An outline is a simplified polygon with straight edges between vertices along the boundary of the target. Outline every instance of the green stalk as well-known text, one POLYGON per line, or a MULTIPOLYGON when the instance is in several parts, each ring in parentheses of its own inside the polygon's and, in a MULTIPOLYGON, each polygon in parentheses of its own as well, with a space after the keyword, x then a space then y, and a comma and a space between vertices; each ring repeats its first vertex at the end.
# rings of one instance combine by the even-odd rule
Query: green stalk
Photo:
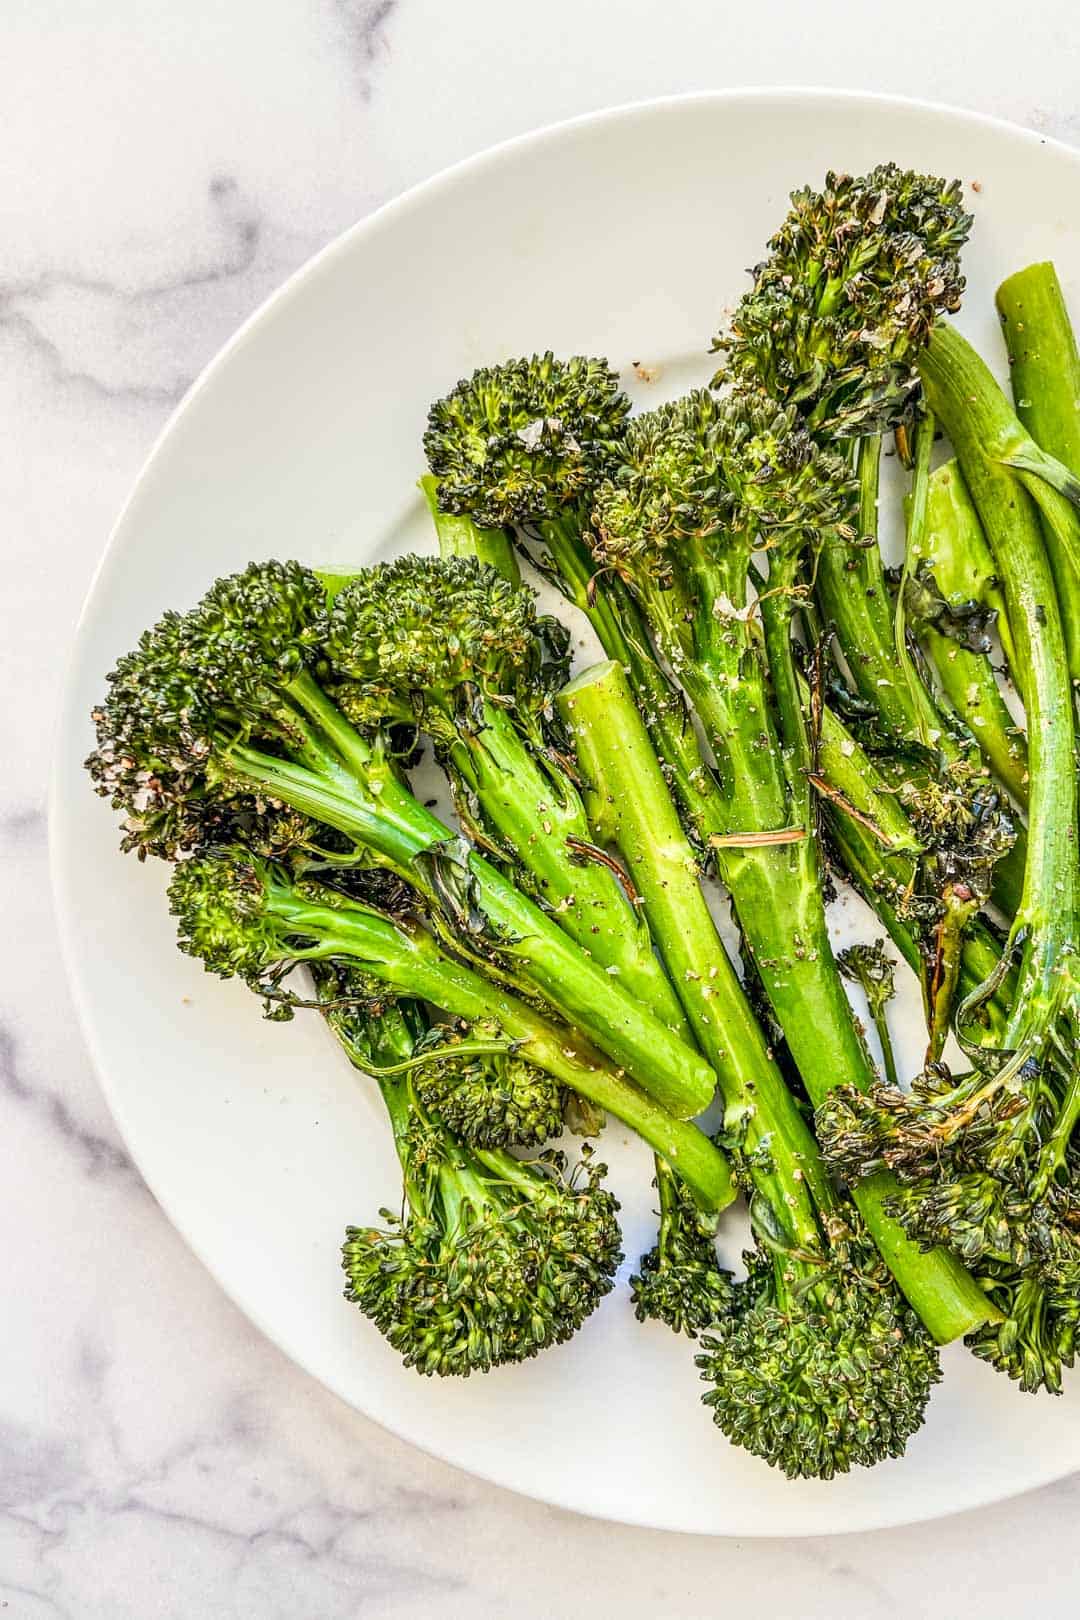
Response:
POLYGON ((566 598, 587 617, 607 657, 622 665, 669 784, 692 820, 703 796, 709 792, 710 778, 682 697, 655 659, 645 619, 628 587, 614 574, 599 575, 576 521, 570 518, 542 523, 538 529, 545 545, 544 572, 556 583, 566 598))
MULTIPOLYGON (((507 847, 541 903, 580 946, 684 1040, 693 1041, 682 1008, 647 934, 615 875, 592 847, 589 821, 575 783, 554 759, 539 757, 522 736, 511 714, 484 700, 479 725, 464 729, 448 716, 455 739, 446 758, 459 819, 476 842, 493 836, 507 847)), ((480 530, 469 518, 442 514, 437 503, 437 481, 429 475, 420 481, 433 516, 442 555, 475 556, 488 562, 513 583, 521 583, 516 558, 503 531, 480 530)))
MULTIPOLYGON (((645 914, 698 1039, 717 1072, 724 1100, 726 1128, 737 1135, 745 1130, 748 1152, 768 1141, 771 1163, 758 1182, 783 1215, 784 1189, 809 1190, 828 1208, 832 1197, 812 1136, 787 1090, 722 944, 700 884, 698 868, 621 667, 609 660, 585 671, 563 689, 556 702, 571 734, 589 791, 590 815, 598 835, 617 847, 642 898, 645 914)), ((802 1241, 808 1236, 793 1229, 790 1236, 802 1241)))
POLYGON ((856 548, 843 537, 827 537, 817 559, 815 585, 818 605, 825 622, 833 627, 857 693, 877 712, 886 730, 899 741, 925 741, 930 736, 934 748, 947 750, 953 741, 922 682, 911 683, 898 668, 890 597, 877 536, 877 494, 881 439, 876 434, 858 442, 856 449, 860 488, 859 526, 864 543, 856 548))
POLYGON ((504 845, 527 885, 564 931, 629 993, 650 1007, 671 1029, 690 1039, 680 1004, 654 952, 651 941, 615 875, 594 850, 588 818, 575 785, 556 764, 545 770, 523 739, 510 715, 484 702, 481 726, 453 744, 446 762, 454 784, 459 819, 475 841, 493 835, 504 845))
POLYGON ((952 327, 937 327, 919 362, 927 397, 949 433, 1001 576, 1027 703, 1031 782, 1028 844, 1022 901, 1010 933, 1010 950, 1020 952, 1017 996, 1006 1035, 1019 1063, 1039 1053, 1060 1009, 1075 997, 1077 932, 1076 783, 1073 716, 1066 649, 1053 579, 1034 507, 1004 460, 1022 429, 983 362, 952 327))
MULTIPOLYGON (((1080 355, 1054 264, 1043 262, 1026 267, 1005 280, 998 289, 997 302, 1009 356, 1011 383, 1018 417, 1036 444, 1080 479, 1080 355)), ((1080 579, 1074 554, 1070 555, 1068 532, 1044 518, 1044 537, 1060 601, 1071 675, 1075 681, 1080 671, 1080 579)))
MULTIPOLYGON (((708 1064, 568 937, 560 927, 476 850, 461 841, 410 793, 387 762, 332 708, 335 747, 320 772, 237 745, 227 755, 239 780, 331 825, 371 851, 444 911, 460 931, 477 931, 474 909, 480 913, 480 946, 486 936, 516 967, 528 984, 676 1115, 689 1118, 709 1105, 716 1081, 708 1064), (350 769, 340 761, 347 749, 350 769)), ((321 704, 293 686, 297 701, 330 726, 321 704)))
MULTIPOLYGON (((558 701, 599 801, 597 816, 613 835, 644 897, 646 912, 703 1047, 714 1058, 730 1120, 746 1126, 750 1145, 766 1139, 776 1167, 764 1173, 763 1191, 783 1221, 783 1204, 797 1208, 804 1185, 811 1194, 804 1217, 810 1237, 814 1227, 814 1203, 826 1215, 835 1202, 814 1144, 769 1054, 719 939, 700 888, 695 862, 619 666, 609 662, 595 667, 565 688, 558 701)), ((894 1188, 890 1177, 873 1177, 853 1192, 868 1228, 899 1283, 933 1335, 944 1343, 969 1331, 988 1317, 984 1295, 963 1269, 946 1254, 923 1255, 884 1213, 883 1201, 894 1188)), ((822 1046, 831 1044, 821 1027, 811 1032, 822 1046)))
POLYGON ((310 937, 317 943, 294 953, 296 960, 344 959, 402 994, 428 1002, 465 1021, 494 1020, 511 1041, 522 1043, 529 1060, 631 1128, 670 1163, 707 1209, 722 1209, 735 1197, 728 1162, 696 1126, 676 1119, 609 1065, 573 1031, 552 1026, 539 1012, 440 950, 430 936, 418 929, 408 933, 387 919, 356 905, 323 906, 281 884, 270 884, 266 910, 292 934, 310 937))
POLYGON ((428 473, 419 479, 418 485, 426 500, 434 522, 441 557, 476 556, 480 561, 493 567, 513 584, 520 584, 520 573, 512 544, 505 531, 479 528, 469 516, 444 513, 438 505, 438 481, 428 473))
POLYGON ((935 427, 933 413, 925 410, 916 427, 912 485, 906 513, 906 540, 903 570, 896 600, 894 620, 894 640, 895 654, 913 706, 918 712, 919 740, 928 751, 932 748, 941 729, 928 722, 925 710, 925 690, 915 671, 908 640, 906 613, 906 591, 918 552, 926 534, 930 463, 935 427))
MULTIPOLYGON (((1016 655, 992 558, 975 509, 956 461, 950 461, 930 475, 927 497, 927 521, 912 562, 913 571, 924 565, 946 602, 956 607, 973 602, 993 610, 1006 658, 1012 668, 1016 655)), ((1027 807, 1029 784, 1026 740, 1006 705, 988 655, 977 652, 926 622, 916 627, 916 635, 950 704, 966 725, 994 774, 1021 807, 1027 807)))

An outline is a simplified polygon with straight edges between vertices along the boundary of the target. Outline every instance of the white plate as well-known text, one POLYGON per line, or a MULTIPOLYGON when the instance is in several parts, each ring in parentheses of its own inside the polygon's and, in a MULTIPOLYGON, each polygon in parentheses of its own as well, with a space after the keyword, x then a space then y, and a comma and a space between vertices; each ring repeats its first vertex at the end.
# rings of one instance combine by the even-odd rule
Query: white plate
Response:
MULTIPOLYGON (((323 252, 250 320, 192 390, 157 446, 114 533, 82 618, 63 711, 51 806, 55 885, 66 954, 88 1041, 121 1131, 160 1203, 227 1292, 288 1354, 347 1401, 414 1443, 485 1478, 575 1510, 650 1526, 744 1536, 848 1531, 929 1518, 1042 1484, 1080 1466, 1080 1399, 1031 1399, 957 1349, 946 1354, 947 1377, 905 1459, 828 1484, 791 1483, 725 1442, 704 1410, 688 1344, 633 1320, 624 1282, 572 1343, 529 1364, 465 1382, 429 1381, 403 1369, 373 1329, 342 1300, 337 1254, 344 1226, 396 1200, 395 1162, 378 1111, 314 1021, 266 1025, 246 990, 214 981, 176 951, 162 901, 165 872, 118 856, 116 823, 80 769, 92 737, 87 716, 113 660, 164 607, 191 604, 214 577, 261 556, 361 562, 431 540, 415 489, 427 402, 477 365, 541 348, 605 354, 629 374, 634 362, 663 366, 662 379, 635 392, 651 399, 709 377, 707 347, 722 306, 739 295, 792 186, 818 181, 828 167, 862 170, 885 158, 978 183, 963 326, 987 355, 1002 358, 991 293, 1005 272, 1053 255, 1080 308, 1080 158, 1063 147, 972 115, 869 96, 797 91, 751 91, 667 101, 605 113, 518 140, 456 168, 386 207, 323 252)), ((649 1157, 611 1127, 602 1147, 623 1205, 628 1256, 650 1243, 649 1157)), ((912 1058, 918 1049, 919 1002, 910 993, 901 1010, 912 1058)), ((852 906, 840 923, 865 932, 852 906)))

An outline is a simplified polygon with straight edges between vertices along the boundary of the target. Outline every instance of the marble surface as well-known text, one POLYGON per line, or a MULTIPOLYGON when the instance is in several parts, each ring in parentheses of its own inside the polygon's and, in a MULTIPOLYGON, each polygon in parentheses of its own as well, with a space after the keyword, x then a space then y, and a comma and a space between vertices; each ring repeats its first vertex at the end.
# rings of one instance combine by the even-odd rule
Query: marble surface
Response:
POLYGON ((1080 143, 1077 36, 1068 0, 1043 0, 1019 29, 979 0, 913 0, 872 27, 853 0, 761 0, 739 11, 694 0, 229 0, 6 0, 0 11, 0 424, 0 486, 4 498, 0 836, 5 915, 0 986, 0 1199, 5 1243, 0 1361, 0 1609, 18 1620, 297 1620, 623 1616, 693 1617, 753 1606, 759 1615, 864 1620, 895 1615, 1073 1614, 1080 1477, 1024 1499, 925 1528, 826 1540, 737 1544, 636 1532, 568 1516, 483 1485, 403 1445, 324 1394, 242 1320, 172 1231, 127 1160, 88 1064, 61 973, 48 896, 45 797, 53 715, 78 607, 115 514, 154 437, 194 376, 239 322, 312 252, 382 200, 450 161, 510 134, 598 106, 676 90, 754 83, 821 83, 892 90, 970 105, 1080 143))

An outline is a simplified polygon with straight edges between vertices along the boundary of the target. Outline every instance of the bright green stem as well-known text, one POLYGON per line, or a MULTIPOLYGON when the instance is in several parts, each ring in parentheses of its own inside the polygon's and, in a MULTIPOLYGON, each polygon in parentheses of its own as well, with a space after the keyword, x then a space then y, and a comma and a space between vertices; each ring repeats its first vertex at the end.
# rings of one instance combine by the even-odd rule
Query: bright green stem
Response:
MULTIPOLYGON (((693 1039, 679 1002, 647 934, 616 876, 591 847, 591 828, 576 786, 555 762, 538 760, 506 711, 485 702, 481 727, 460 732, 446 762, 455 783, 458 818, 475 839, 493 834, 513 851, 515 859, 530 877, 532 889, 569 935, 603 966, 615 972, 622 987, 652 1008, 668 1027, 689 1041, 693 1039), (479 806, 479 825, 473 815, 472 804, 479 806)), ((470 519, 452 517, 438 510, 436 480, 429 475, 420 481, 435 522, 441 552, 486 559, 512 583, 520 583, 516 557, 503 531, 480 530, 470 519)))
MULTIPOLYGON (((1019 419, 1040 448, 1059 460, 1075 476, 1080 478, 1080 354, 1054 264, 1042 261, 1020 270, 1001 284, 996 295, 1010 361, 1012 389, 1019 419)), ((1061 606, 1071 673, 1075 680, 1080 669, 1080 574, 1068 555, 1067 543, 1047 524, 1044 534, 1061 606)))
POLYGON ((651 1008, 666 1026, 692 1040, 680 1003, 655 953, 649 937, 616 876, 594 848, 588 817, 575 785, 559 768, 543 769, 506 712, 485 703, 481 728, 459 739, 449 753, 448 765, 457 782, 458 815, 469 832, 494 834, 513 854, 513 859, 527 875, 527 885, 566 932, 628 992, 651 1008), (480 809, 480 825, 474 828, 469 795, 480 809))
POLYGON ((547 550, 547 568, 567 599, 586 615, 607 657, 622 665, 668 781, 692 822, 696 822, 702 797, 710 791, 710 776, 680 694, 656 661, 643 614, 628 588, 612 573, 598 575, 577 523, 570 518, 541 524, 540 531, 547 550))
MULTIPOLYGON (((956 606, 973 602, 994 610, 1005 656, 1012 669, 1015 651, 994 564, 980 522, 956 461, 950 461, 931 474, 928 490, 927 521, 912 569, 925 564, 944 600, 956 606)), ((972 650, 928 624, 917 628, 918 639, 952 707, 962 718, 995 776, 1024 809, 1028 804, 1029 782, 1026 740, 1004 701, 989 656, 972 650)))
POLYGON ((270 885, 267 909, 293 932, 316 940, 315 947, 297 953, 299 958, 345 959, 400 993, 427 1002, 470 1023, 492 1019, 511 1041, 520 1041, 530 1061, 631 1128, 668 1161, 707 1208, 720 1209, 733 1200, 734 1190, 726 1159, 696 1127, 673 1117, 627 1080, 572 1031, 551 1025, 541 1014, 467 966, 447 956, 427 934, 419 930, 407 933, 385 918, 357 906, 321 906, 283 886, 270 885))
MULTIPOLYGON (((745 850, 719 849, 718 858, 744 937, 813 1105, 819 1107, 833 1088, 848 1082, 865 1091, 877 1078, 836 965, 826 922, 814 827, 809 822, 799 843, 745 850)), ((925 1256, 885 1212, 885 1203, 897 1188, 892 1176, 880 1175, 861 1181, 851 1194, 899 1285, 932 1334, 942 1343, 969 1332, 992 1313, 983 1292, 957 1260, 941 1250, 925 1256)), ((791 643, 791 597, 785 592, 768 592, 759 600, 767 652, 781 714, 781 732, 789 740, 807 727, 801 711, 791 643)), ((799 756, 809 753, 805 740, 799 756)))
POLYGON ((939 324, 922 355, 920 367, 928 400, 950 435, 1001 577, 1026 698, 1031 780, 1028 841, 1023 894, 1009 939, 1021 952, 1017 994, 1007 1034, 1009 1045, 1023 1055, 1039 1052, 1065 999, 1073 996, 1077 934, 1076 785, 1073 715, 1066 650, 1053 580, 1036 513, 1014 474, 1001 464, 1023 430, 983 362, 954 328, 939 324))
MULTIPOLYGON (((815 829, 808 822, 807 836, 800 844, 745 853, 771 857, 772 892, 755 893, 740 873, 736 877, 747 893, 740 895, 725 872, 739 921, 812 1103, 818 1108, 835 1086, 848 1082, 865 1091, 877 1078, 836 965, 826 922, 815 829)), ((967 1333, 994 1314, 981 1289, 956 1258, 941 1249, 924 1255, 885 1210, 898 1184, 885 1172, 858 1183, 851 1194, 895 1279, 932 1334, 943 1344, 967 1333)), ((792 651, 790 602, 776 594, 761 597, 762 624, 785 738, 807 727, 792 651)))
POLYGON ((868 1009, 877 1034, 881 1051, 886 1081, 892 1088, 898 1088, 900 1083, 895 1058, 895 1053, 884 1004, 880 999, 868 998, 868 1009))
POLYGON ((438 482, 431 474, 419 478, 418 484, 432 514, 441 557, 472 556, 493 567, 513 584, 520 584, 520 573, 511 541, 502 529, 482 529, 467 516, 449 514, 440 509, 437 496, 438 482))
POLYGON ((827 1213, 834 1198, 812 1136, 783 1081, 723 947, 699 881, 698 867, 620 665, 610 661, 592 667, 564 688, 556 702, 572 736, 582 771, 590 785, 597 833, 611 835, 643 899, 646 916, 701 1045, 719 1075, 727 1130, 744 1138, 755 1183, 793 1242, 812 1248, 819 1242, 814 1206, 827 1213), (754 1149, 766 1160, 754 1168, 754 1149))
POLYGON ((896 600, 894 622, 894 644, 896 657, 913 707, 918 713, 919 740, 927 750, 932 749, 942 729, 927 718, 924 688, 916 673, 909 648, 906 617, 906 588, 926 531, 930 460, 935 428, 933 413, 925 410, 916 428, 912 486, 906 514, 906 540, 904 565, 896 600))
MULTIPOLYGON (((464 848, 462 877, 473 892, 469 897, 483 915, 500 954, 514 961, 520 974, 537 992, 672 1112, 688 1119, 708 1106, 715 1088, 715 1077, 707 1062, 580 948, 549 916, 475 849, 464 848)), ((454 849, 454 833, 413 797, 385 762, 378 761, 362 738, 354 732, 348 749, 357 765, 366 750, 368 773, 354 774, 332 760, 319 772, 242 746, 229 751, 230 764, 247 782, 348 835, 385 862, 434 903, 448 894, 438 883, 436 865, 440 848, 454 849)), ((339 716, 335 735, 340 738, 346 722, 339 716)))
POLYGON ((815 580, 816 596, 822 617, 832 628, 858 694, 877 712, 885 729, 899 741, 919 741, 935 733, 935 747, 949 748, 951 740, 932 700, 920 681, 913 687, 897 664, 892 611, 877 534, 877 493, 881 438, 874 435, 859 443, 857 452, 860 489, 860 527, 863 544, 855 548, 842 536, 827 537, 817 559, 815 580))

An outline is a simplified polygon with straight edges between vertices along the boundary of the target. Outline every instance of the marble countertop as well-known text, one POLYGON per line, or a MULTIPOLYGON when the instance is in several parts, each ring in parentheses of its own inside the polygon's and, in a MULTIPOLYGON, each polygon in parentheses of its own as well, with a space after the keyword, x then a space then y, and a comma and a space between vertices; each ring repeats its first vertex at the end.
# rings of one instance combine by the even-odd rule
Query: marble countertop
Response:
POLYGON ((626 1616, 679 1620, 752 1606, 760 1615, 831 1619, 1075 1613, 1077 1478, 1003 1506, 924 1527, 848 1538, 742 1544, 630 1531, 566 1515, 482 1484, 416 1452, 342 1406, 284 1359, 239 1315, 170 1228, 128 1159, 96 1086, 64 984, 48 897, 45 796, 53 717, 77 610, 118 507, 172 406, 235 326, 317 248, 390 195, 457 158, 511 134, 596 107, 677 90, 768 83, 817 83, 900 91, 974 107, 1080 143, 1080 49, 1069 0, 1042 0, 1021 25, 999 26, 981 0, 912 0, 871 26, 853 0, 762 0, 740 9, 688 0, 183 0, 6 0, 0 21, 4 114, 0 164, 0 456, 5 561, 0 849, 6 910, 0 985, 0 1127, 7 1149, 0 1191, 5 1244, 0 1392, 0 1609, 18 1620, 298 1620, 626 1616))

